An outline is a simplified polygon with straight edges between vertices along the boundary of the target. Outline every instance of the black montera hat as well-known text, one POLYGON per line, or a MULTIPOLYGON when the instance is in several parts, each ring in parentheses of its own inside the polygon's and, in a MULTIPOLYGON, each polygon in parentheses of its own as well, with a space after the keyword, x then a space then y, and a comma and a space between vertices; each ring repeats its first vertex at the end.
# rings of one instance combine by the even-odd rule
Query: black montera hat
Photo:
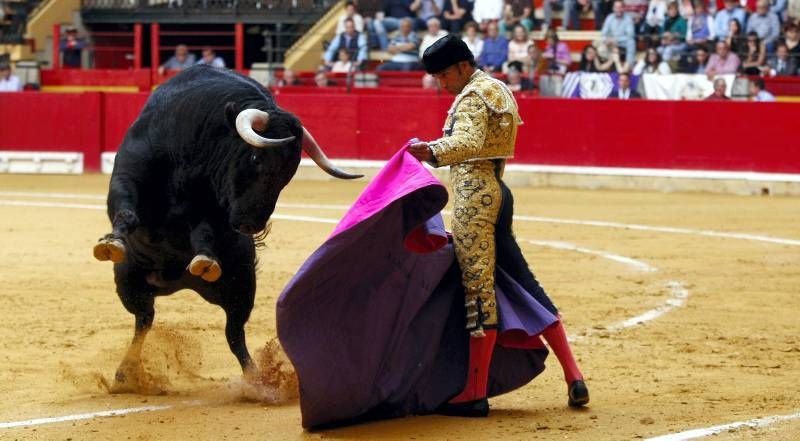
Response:
POLYGON ((474 56, 466 44, 461 39, 452 35, 448 35, 436 41, 424 51, 422 62, 427 73, 434 74, 439 72, 459 62, 464 61, 474 62, 474 56))

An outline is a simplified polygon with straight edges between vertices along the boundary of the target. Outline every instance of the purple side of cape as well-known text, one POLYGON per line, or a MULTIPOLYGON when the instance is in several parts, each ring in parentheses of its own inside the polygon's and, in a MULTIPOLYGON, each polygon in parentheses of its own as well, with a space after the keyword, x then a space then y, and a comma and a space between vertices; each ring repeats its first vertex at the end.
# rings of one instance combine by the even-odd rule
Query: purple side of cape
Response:
MULTIPOLYGON (((468 339, 459 270, 439 212, 447 204, 447 189, 404 149, 398 152, 366 189, 338 225, 328 240, 306 261, 279 297, 277 308, 278 334, 284 349, 294 365, 300 381, 301 407, 304 427, 316 427, 430 412, 462 390, 467 374, 468 339)), ((500 332, 511 344, 497 345, 490 370, 489 396, 508 392, 529 382, 543 370, 547 351, 539 345, 537 334, 557 320, 498 267, 496 288, 501 321, 500 332)))

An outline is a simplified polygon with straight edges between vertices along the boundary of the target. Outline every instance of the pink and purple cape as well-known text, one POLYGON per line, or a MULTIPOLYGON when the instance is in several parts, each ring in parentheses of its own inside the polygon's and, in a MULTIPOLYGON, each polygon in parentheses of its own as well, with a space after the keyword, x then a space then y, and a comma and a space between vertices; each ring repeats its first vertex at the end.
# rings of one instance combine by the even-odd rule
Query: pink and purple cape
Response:
MULTIPOLYGON (((447 189, 403 148, 394 156, 366 188, 323 245, 309 257, 279 297, 277 305, 277 330, 282 346, 295 367, 299 379, 302 425, 309 428, 348 424, 366 420, 431 413, 462 390, 466 379, 469 335, 465 329, 465 309, 459 269, 440 214, 447 202, 447 189)), ((496 271, 496 288, 500 321, 500 336, 491 361, 488 396, 500 395, 525 385, 542 372, 547 352, 537 335, 557 319, 499 267, 496 271)))

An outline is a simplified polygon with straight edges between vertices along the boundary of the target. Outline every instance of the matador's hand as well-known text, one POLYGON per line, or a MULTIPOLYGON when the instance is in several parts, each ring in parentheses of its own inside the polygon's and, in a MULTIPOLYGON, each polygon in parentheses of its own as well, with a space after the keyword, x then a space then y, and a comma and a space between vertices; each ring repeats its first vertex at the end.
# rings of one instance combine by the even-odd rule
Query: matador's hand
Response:
POLYGON ((407 151, 420 161, 432 162, 434 158, 431 150, 427 142, 416 142, 408 146, 407 151))

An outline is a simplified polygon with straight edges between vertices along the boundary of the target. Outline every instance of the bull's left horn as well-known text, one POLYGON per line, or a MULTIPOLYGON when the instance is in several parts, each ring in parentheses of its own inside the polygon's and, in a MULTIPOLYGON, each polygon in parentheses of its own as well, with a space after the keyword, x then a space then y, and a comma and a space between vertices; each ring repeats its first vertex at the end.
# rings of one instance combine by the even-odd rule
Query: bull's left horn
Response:
POLYGON ((259 148, 284 146, 295 139, 295 136, 279 139, 266 138, 257 134, 255 130, 263 131, 267 129, 269 118, 269 113, 255 109, 247 109, 240 112, 237 116, 235 123, 237 132, 244 141, 253 146, 259 148))
POLYGON ((332 164, 308 130, 304 126, 303 133, 302 148, 317 165, 328 174, 337 178, 344 179, 356 179, 364 176, 360 174, 351 174, 344 171, 332 164))

